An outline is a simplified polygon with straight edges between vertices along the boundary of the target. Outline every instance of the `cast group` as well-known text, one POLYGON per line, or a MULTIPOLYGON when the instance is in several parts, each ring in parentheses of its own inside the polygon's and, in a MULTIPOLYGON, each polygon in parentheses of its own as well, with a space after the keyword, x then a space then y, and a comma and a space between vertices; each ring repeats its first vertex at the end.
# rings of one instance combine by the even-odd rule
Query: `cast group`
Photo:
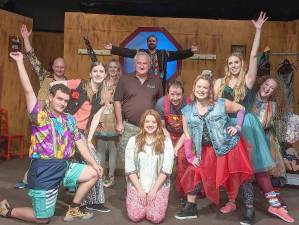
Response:
POLYGON ((93 215, 92 210, 107 212, 111 210, 104 205, 105 199, 103 188, 114 185, 117 154, 124 164, 126 185, 123 190, 128 217, 131 221, 136 222, 146 219, 153 223, 161 223, 165 217, 171 186, 171 174, 175 161, 175 189, 180 199, 181 211, 175 214, 176 219, 190 219, 199 217, 197 205, 198 198, 205 197, 217 205, 221 213, 226 214, 236 210, 236 199, 239 193, 244 205, 244 212, 239 224, 253 224, 255 215, 253 183, 258 187, 268 204, 267 212, 287 222, 295 222, 280 194, 273 186, 270 179, 285 175, 284 161, 272 126, 284 107, 280 83, 275 76, 266 76, 262 82, 257 82, 257 57, 263 23, 267 20, 265 13, 261 12, 258 19, 251 22, 255 28, 255 33, 248 67, 239 53, 232 53, 225 62, 224 77, 214 81, 211 70, 204 70, 194 79, 191 96, 185 96, 183 83, 179 80, 173 79, 166 83, 167 62, 191 57, 197 49, 197 45, 183 51, 170 51, 157 49, 157 37, 153 35, 147 37, 147 49, 136 50, 118 47, 108 44, 104 46, 111 54, 134 58, 135 73, 131 75, 121 75, 120 63, 114 59, 109 61, 106 65, 98 61, 86 37, 84 38, 92 63, 87 80, 69 79, 65 76, 65 66, 64 59, 58 58, 54 60, 51 72, 43 68, 30 44, 29 37, 31 33, 25 25, 20 26, 26 52, 25 56, 20 52, 13 52, 9 55, 16 63, 21 84, 24 90, 27 108, 32 126, 30 154, 31 160, 30 166, 25 175, 27 179, 28 194, 32 202, 32 207, 13 207, 5 200, 0 201, 0 216, 36 223, 48 223, 54 214, 60 183, 67 189, 76 191, 63 220, 72 221, 76 219, 90 219, 93 215), (36 97, 24 65, 24 58, 29 60, 40 81, 40 89, 36 97), (104 177, 102 168, 106 160, 109 155, 109 173, 104 177), (226 204, 221 204, 221 190, 225 190, 227 198, 226 204))

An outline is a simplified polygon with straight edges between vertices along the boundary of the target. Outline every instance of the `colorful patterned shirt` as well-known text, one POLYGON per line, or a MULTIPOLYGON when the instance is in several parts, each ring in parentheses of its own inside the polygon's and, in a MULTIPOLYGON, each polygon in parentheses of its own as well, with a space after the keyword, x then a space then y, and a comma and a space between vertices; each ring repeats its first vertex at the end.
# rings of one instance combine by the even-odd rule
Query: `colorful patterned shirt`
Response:
POLYGON ((151 64, 150 75, 160 78, 163 78, 163 72, 162 74, 159 70, 159 67, 157 53, 153 53, 155 54, 149 54, 150 56, 151 64))
POLYGON ((46 108, 42 110, 40 104, 38 101, 30 114, 30 118, 32 123, 32 133, 31 138, 30 155, 33 153, 37 153, 40 158, 45 159, 68 159, 72 157, 74 153, 75 149, 75 142, 81 139, 81 137, 77 127, 75 119, 70 114, 64 113, 58 118, 51 112, 46 108))

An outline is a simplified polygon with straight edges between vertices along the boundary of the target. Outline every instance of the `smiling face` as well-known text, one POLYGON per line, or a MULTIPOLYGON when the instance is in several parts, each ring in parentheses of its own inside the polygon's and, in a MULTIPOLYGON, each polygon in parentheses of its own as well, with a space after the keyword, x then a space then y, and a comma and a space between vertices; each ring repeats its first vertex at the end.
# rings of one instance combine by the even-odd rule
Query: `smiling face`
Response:
POLYGON ((229 57, 227 62, 228 70, 229 71, 231 75, 236 76, 238 76, 241 70, 241 61, 239 57, 233 55, 229 57))
POLYGON ((149 50, 155 50, 157 46, 157 40, 154 36, 150 36, 152 37, 149 37, 147 41, 147 45, 149 50))
POLYGON ((199 79, 196 83, 193 89, 193 92, 195 99, 199 101, 208 100, 210 96, 211 90, 211 86, 210 81, 203 79, 199 79))
POLYGON ((261 98, 267 98, 271 97, 274 92, 275 91, 277 87, 277 83, 274 79, 270 78, 268 79, 261 84, 263 85, 261 85, 259 90, 259 94, 261 98))
POLYGON ((145 54, 141 54, 137 55, 135 61, 136 75, 142 77, 146 76, 148 73, 150 67, 150 63, 149 58, 146 54, 145 52, 145 54))
POLYGON ((158 125, 156 119, 153 115, 147 115, 145 118, 143 127, 146 134, 150 135, 154 134, 157 130, 158 125))
POLYGON ((63 112, 67 106, 68 103, 70 98, 70 95, 65 93, 60 90, 57 90, 54 96, 51 93, 49 96, 49 100, 51 109, 54 113, 59 114, 63 113, 63 112))
POLYGON ((58 77, 63 77, 65 73, 65 63, 63 58, 58 58, 54 60, 52 68, 53 70, 54 75, 58 77))
POLYGON ((109 73, 110 77, 114 77, 113 78, 117 76, 118 76, 119 71, 119 67, 117 63, 113 61, 111 61, 108 66, 108 75, 109 73))
POLYGON ((170 86, 169 91, 169 95, 168 93, 170 103, 174 105, 176 107, 181 105, 183 97, 183 91, 181 87, 175 86, 170 86))
POLYGON ((106 74, 104 66, 101 64, 95 66, 91 69, 90 76, 90 77, 93 83, 97 84, 101 84, 106 77, 106 74))

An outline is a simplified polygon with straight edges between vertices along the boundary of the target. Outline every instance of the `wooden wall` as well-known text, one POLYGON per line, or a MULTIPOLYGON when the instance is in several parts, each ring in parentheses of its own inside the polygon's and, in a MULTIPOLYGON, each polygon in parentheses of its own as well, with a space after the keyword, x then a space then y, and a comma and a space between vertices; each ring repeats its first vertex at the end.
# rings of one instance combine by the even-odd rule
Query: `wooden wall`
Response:
POLYGON ((34 32, 33 44, 32 46, 34 47, 35 51, 38 56, 40 61, 42 62, 44 66, 48 68, 56 57, 63 57, 64 40, 63 33, 45 32, 34 32))
MULTIPOLYGON (((195 77, 202 69, 210 69, 214 72, 216 77, 222 76, 224 71, 224 63, 231 50, 231 45, 246 45, 247 60, 249 56, 255 31, 254 27, 250 21, 216 20, 194 19, 169 18, 149 17, 123 16, 93 14, 75 13, 65 13, 64 55, 68 68, 69 77, 74 78, 78 76, 83 78, 87 76, 90 63, 88 56, 77 54, 77 48, 85 48, 82 39, 83 34, 87 34, 92 44, 95 49, 103 49, 103 45, 110 42, 115 45, 118 45, 134 31, 139 27, 165 27, 175 39, 180 43, 183 48, 188 48, 193 44, 199 45, 199 53, 206 54, 216 54, 217 61, 191 60, 183 60, 181 78, 184 81, 187 91, 191 90, 192 84, 195 77)), ((273 52, 297 52, 299 48, 297 44, 299 31, 299 20, 292 22, 268 22, 264 25, 261 43, 261 50, 268 44, 273 52)), ((285 57, 279 56, 272 56, 271 61, 272 71, 274 72, 285 57)), ((298 98, 299 92, 296 89, 294 105, 294 109, 298 113, 299 111, 298 98)), ((295 65, 298 65, 297 57, 292 56, 287 58, 295 65)), ((111 57, 111 56, 102 56, 98 58, 106 63, 111 57)), ((299 86, 299 74, 296 74, 296 79, 295 84, 299 86)), ((119 57, 113 56, 115 58, 119 57)))
MULTIPOLYGON (((15 62, 9 58, 8 54, 9 48, 9 36, 18 36, 21 38, 19 31, 20 26, 24 23, 30 28, 32 27, 32 19, 12 13, 0 10, 0 18, 1 16, 0 25, 0 44, 1 48, 0 55, 0 106, 7 109, 9 113, 9 129, 10 133, 15 134, 24 134, 26 138, 26 150, 27 150, 30 132, 29 121, 26 110, 25 105, 25 100, 22 89, 17 72, 17 68, 15 62)), ((29 72, 35 87, 37 83, 31 73, 29 72)))
MULTIPOLYGON (((10 119, 9 130, 11 134, 25 134, 25 152, 27 152, 29 145, 31 132, 29 118, 28 118, 23 90, 20 83, 15 62, 8 57, 9 46, 9 36, 19 36, 22 42, 22 38, 19 31, 21 24, 25 23, 30 31, 32 27, 33 22, 31 18, 26 17, 2 10, 0 10, 0 18, 1 16, 0 25, 0 44, 1 48, 0 55, 0 107, 6 108, 9 112, 10 119)), ((63 56, 63 33, 33 32, 30 39, 33 46, 38 56, 38 57, 45 67, 48 67, 50 61, 59 56, 63 56)), ((25 65, 31 81, 34 88, 37 94, 39 87, 38 79, 31 69, 29 62, 25 59, 25 65)))

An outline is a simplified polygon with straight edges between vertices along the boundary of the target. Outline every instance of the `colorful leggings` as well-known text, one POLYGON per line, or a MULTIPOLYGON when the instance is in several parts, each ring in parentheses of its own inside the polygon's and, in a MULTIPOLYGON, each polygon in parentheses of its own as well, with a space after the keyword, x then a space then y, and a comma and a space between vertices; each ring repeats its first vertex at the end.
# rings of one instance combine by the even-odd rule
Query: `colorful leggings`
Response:
POLYGON ((153 223, 160 223, 165 217, 166 212, 168 204, 168 200, 169 196, 170 188, 164 187, 160 188, 156 195, 156 196, 155 200, 150 203, 147 203, 145 206, 140 203, 138 199, 137 190, 132 185, 128 184, 127 187, 127 192, 126 205, 129 219, 133 221, 133 222, 137 222, 140 221, 145 218, 153 223))

